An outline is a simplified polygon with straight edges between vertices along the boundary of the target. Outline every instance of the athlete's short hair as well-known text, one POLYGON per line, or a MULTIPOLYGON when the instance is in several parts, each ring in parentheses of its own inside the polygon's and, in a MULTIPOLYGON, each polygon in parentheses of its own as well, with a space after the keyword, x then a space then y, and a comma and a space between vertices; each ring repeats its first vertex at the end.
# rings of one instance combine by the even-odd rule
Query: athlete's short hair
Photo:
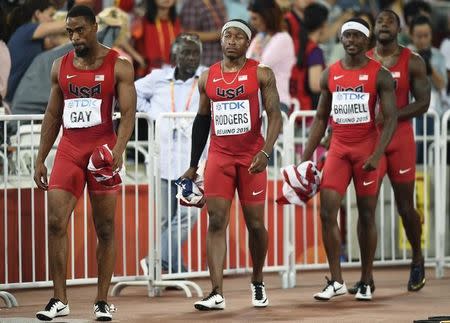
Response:
POLYGON ((396 12, 390 9, 383 9, 379 12, 378 16, 383 13, 389 13, 393 15, 394 16, 398 26, 399 26, 400 28, 401 24, 400 18, 396 12))
POLYGON ((67 13, 66 20, 69 18, 80 17, 84 17, 89 23, 94 24, 96 23, 96 19, 95 14, 91 8, 87 6, 81 5, 76 5, 67 13))

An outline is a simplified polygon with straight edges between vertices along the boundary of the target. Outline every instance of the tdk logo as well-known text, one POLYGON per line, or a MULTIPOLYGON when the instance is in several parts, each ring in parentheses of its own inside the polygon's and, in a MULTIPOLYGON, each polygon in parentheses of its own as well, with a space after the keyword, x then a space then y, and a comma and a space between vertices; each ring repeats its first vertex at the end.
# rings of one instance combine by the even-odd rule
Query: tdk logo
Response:
POLYGON ((216 104, 216 110, 221 111, 221 110, 225 111, 232 110, 244 109, 245 108, 244 103, 244 101, 231 101, 227 102, 221 102, 216 104))
POLYGON ((364 100, 367 95, 367 93, 349 93, 343 92, 338 94, 338 99, 341 100, 364 100))

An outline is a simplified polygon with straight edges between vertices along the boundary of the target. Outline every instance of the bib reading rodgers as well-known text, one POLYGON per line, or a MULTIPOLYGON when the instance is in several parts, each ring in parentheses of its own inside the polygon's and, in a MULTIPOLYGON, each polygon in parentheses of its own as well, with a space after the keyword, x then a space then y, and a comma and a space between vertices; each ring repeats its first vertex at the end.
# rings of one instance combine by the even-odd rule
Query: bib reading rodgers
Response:
POLYGON ((251 126, 250 107, 249 100, 235 100, 231 101, 224 101, 212 102, 213 113, 214 117, 214 121, 215 135, 220 136, 237 135, 246 133, 251 130, 251 126))
POLYGON ((343 91, 338 92, 333 92, 332 101, 332 116, 335 123, 340 124, 358 124, 367 123, 371 121, 369 106, 369 102, 370 94, 365 92, 343 91))
POLYGON ((64 100, 63 122, 65 128, 85 128, 92 127, 98 125, 102 123, 101 114, 101 106, 102 100, 93 98, 75 98, 73 99, 68 99, 64 100))

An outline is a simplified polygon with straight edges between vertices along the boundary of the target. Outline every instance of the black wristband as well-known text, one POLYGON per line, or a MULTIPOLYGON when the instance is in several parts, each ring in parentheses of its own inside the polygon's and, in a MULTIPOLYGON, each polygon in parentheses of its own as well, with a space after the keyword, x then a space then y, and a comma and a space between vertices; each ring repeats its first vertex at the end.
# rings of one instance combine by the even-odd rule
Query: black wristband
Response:
POLYGON ((261 148, 260 152, 261 152, 265 155, 268 160, 270 160, 270 155, 263 150, 261 148))
POLYGON ((197 114, 194 120, 192 129, 191 148, 191 154, 190 167, 197 167, 207 141, 209 134, 211 119, 211 115, 203 115, 197 114))

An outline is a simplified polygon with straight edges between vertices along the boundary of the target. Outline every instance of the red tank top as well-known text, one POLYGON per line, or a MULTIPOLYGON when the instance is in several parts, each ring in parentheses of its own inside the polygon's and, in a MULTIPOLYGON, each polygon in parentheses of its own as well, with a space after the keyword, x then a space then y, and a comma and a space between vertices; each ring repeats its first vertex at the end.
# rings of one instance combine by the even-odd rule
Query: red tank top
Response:
POLYGON ((113 128, 112 117, 112 113, 115 102, 115 81, 114 68, 118 54, 115 50, 110 50, 99 68, 91 70, 82 70, 77 68, 73 65, 74 51, 71 51, 62 58, 59 74, 59 82, 64 98, 63 123, 63 135, 73 143, 78 143, 83 144, 87 138, 92 139, 97 139, 106 135, 115 135, 113 128))
POLYGON ((211 104, 211 129, 210 151, 215 151, 232 155, 252 156, 263 147, 264 141, 261 132, 261 108, 259 100, 259 83, 257 77, 257 70, 259 63, 253 59, 248 59, 240 72, 224 72, 222 75, 221 66, 221 62, 216 63, 210 67, 208 78, 206 84, 206 92, 211 104))
POLYGON ((358 142, 371 137, 376 133, 375 124, 375 110, 378 97, 376 83, 378 72, 382 65, 375 60, 369 59, 368 63, 362 68, 355 70, 348 70, 343 68, 340 60, 329 67, 328 83, 329 89, 332 94, 331 123, 334 138, 347 142, 358 142))
MULTIPOLYGON (((393 77, 395 82, 395 86, 396 104, 398 109, 402 109, 409 104, 410 81, 409 78, 409 63, 411 54, 411 50, 405 47, 403 47, 399 56, 398 60, 395 65, 389 68, 393 77)), ((398 122, 397 129, 404 127, 410 127, 412 123, 408 120, 399 120, 398 122)), ((374 57, 374 49, 367 52, 367 55, 372 58, 374 57)))

